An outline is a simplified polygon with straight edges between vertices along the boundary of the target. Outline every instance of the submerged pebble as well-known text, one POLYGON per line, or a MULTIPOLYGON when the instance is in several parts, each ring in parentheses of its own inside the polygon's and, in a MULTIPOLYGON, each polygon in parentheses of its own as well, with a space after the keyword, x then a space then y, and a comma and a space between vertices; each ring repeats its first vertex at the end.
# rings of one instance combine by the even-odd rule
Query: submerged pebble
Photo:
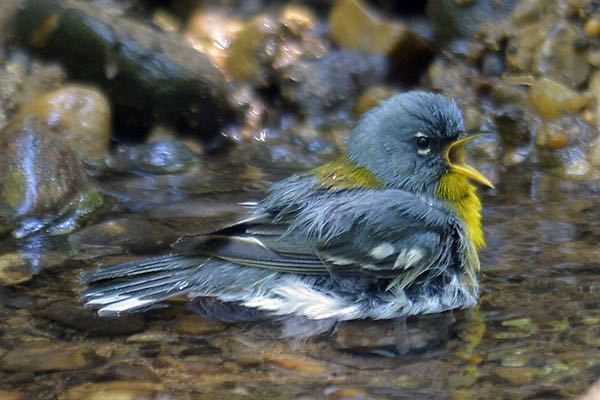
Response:
POLYGON ((28 282, 32 279, 32 273, 29 261, 20 252, 14 252, 10 253, 7 253, 0 255, 0 285, 16 285, 28 282))
POLYGON ((89 345, 53 342, 32 342, 18 344, 0 358, 0 370, 5 371, 30 372, 41 372, 64 371, 75 370, 97 366, 102 362, 100 358, 89 345))
POLYGON ((69 389, 59 396, 59 400, 153 400, 169 399, 170 397, 164 394, 160 394, 165 390, 163 386, 157 383, 151 382, 113 381, 112 382, 92 383, 88 383, 69 389))
POLYGON ((187 146, 179 141, 171 140, 160 140, 160 141, 144 144, 137 145, 121 146, 111 153, 107 159, 106 163, 109 169, 118 172, 144 172, 154 174, 170 174, 183 172, 199 162, 198 156, 187 146))

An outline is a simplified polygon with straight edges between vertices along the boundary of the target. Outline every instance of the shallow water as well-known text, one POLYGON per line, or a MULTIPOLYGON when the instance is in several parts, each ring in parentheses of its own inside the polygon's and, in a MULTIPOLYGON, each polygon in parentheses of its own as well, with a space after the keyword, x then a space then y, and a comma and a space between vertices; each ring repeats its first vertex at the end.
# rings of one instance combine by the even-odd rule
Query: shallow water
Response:
POLYGON ((249 398, 289 399, 336 398, 386 399, 477 398, 546 399, 572 397, 582 393, 600 374, 600 267, 598 246, 600 206, 594 185, 567 183, 556 178, 515 173, 503 175, 497 192, 484 194, 487 248, 482 254, 482 296, 478 308, 395 322, 358 321, 341 325, 337 332, 301 342, 278 339, 279 328, 274 323, 262 322, 226 325, 193 315, 181 301, 168 308, 117 320, 99 319, 81 307, 77 299, 81 286, 78 278, 80 271, 164 250, 180 234, 213 229, 240 215, 235 202, 255 198, 266 183, 277 179, 261 170, 202 166, 185 175, 156 177, 144 176, 98 178, 104 192, 118 194, 93 225, 67 238, 35 238, 18 243, 8 241, 0 244, 2 252, 22 251, 42 270, 29 283, 16 287, 0 287, 0 389, 29 393, 39 399, 132 398, 180 399, 249 398))

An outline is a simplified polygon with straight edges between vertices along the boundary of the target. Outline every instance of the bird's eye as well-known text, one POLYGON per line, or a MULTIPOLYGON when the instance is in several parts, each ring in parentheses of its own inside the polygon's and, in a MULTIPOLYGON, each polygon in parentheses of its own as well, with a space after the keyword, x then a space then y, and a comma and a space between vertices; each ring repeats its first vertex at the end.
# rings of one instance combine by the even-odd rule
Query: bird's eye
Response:
POLYGON ((431 139, 427 136, 419 132, 416 136, 416 141, 417 149, 419 154, 428 154, 430 151, 431 139))

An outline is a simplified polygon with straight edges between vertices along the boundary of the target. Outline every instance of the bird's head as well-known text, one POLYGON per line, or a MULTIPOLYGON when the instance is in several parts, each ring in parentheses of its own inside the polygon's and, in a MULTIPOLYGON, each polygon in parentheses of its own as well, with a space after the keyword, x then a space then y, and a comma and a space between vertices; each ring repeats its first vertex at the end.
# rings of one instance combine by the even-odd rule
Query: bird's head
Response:
POLYGON ((353 131, 348 144, 348 156, 357 164, 366 168, 387 186, 406 190, 416 193, 436 194, 439 190, 441 181, 448 173, 466 177, 492 188, 492 183, 479 172, 465 162, 464 146, 478 135, 466 134, 462 115, 455 103, 437 94, 413 91, 395 96, 385 101, 365 115, 353 131))

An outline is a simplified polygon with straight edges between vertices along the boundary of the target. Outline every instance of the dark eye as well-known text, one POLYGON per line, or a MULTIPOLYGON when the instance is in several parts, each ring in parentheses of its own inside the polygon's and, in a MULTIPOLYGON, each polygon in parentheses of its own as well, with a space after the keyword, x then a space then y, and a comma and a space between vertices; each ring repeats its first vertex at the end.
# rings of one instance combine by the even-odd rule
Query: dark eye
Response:
POLYGON ((416 137, 416 143, 419 154, 425 154, 429 153, 430 150, 431 140, 429 137, 422 134, 418 134, 416 137))

